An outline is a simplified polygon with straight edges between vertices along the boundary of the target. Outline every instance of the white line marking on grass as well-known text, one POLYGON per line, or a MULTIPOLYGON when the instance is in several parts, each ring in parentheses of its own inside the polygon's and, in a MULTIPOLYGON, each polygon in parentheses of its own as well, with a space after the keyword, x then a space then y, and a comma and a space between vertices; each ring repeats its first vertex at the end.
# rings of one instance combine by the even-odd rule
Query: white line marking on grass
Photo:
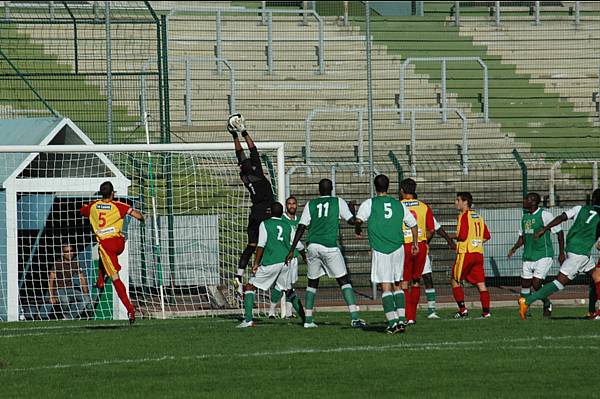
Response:
POLYGON ((600 334, 587 335, 547 336, 537 337, 507 338, 495 340, 451 341, 419 343, 401 343, 388 345, 374 346, 370 345, 333 348, 301 348, 278 351, 270 351, 227 354, 207 354, 188 356, 165 355, 152 358, 117 359, 67 364, 56 364, 43 366, 9 369, 11 368, 0 369, 0 373, 13 372, 25 372, 58 369, 81 368, 125 364, 134 364, 169 361, 217 359, 222 358, 247 358, 277 356, 285 356, 301 354, 317 354, 384 351, 395 350, 421 351, 434 350, 442 351, 447 350, 456 350, 456 346, 461 346, 461 350, 469 350, 474 351, 489 350, 490 345, 497 344, 496 348, 507 350, 516 350, 521 351, 535 349, 566 349, 599 350, 600 346, 574 345, 566 346, 560 345, 538 344, 530 346, 521 346, 507 345, 513 343, 529 342, 592 339, 600 339, 600 334), (480 346, 470 348, 468 346, 480 346))

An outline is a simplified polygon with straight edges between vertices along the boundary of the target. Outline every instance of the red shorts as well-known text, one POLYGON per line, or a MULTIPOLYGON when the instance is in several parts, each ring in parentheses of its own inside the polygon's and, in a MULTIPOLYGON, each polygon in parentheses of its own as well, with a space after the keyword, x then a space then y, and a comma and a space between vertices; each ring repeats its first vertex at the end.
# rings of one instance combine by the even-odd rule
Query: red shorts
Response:
POLYGON ((472 284, 475 284, 485 282, 484 265, 484 258, 482 253, 458 253, 452 269, 452 278, 458 282, 465 280, 472 284))
POLYGON ((404 243, 404 262, 403 281, 412 281, 417 280, 417 281, 421 278, 425 265, 428 252, 428 245, 426 241, 422 241, 418 243, 419 249, 419 253, 415 256, 412 255, 412 243, 404 243))
POLYGON ((124 251, 125 243, 125 237, 113 237, 99 241, 99 254, 101 263, 106 273, 111 277, 118 273, 122 269, 118 261, 118 256, 124 251))

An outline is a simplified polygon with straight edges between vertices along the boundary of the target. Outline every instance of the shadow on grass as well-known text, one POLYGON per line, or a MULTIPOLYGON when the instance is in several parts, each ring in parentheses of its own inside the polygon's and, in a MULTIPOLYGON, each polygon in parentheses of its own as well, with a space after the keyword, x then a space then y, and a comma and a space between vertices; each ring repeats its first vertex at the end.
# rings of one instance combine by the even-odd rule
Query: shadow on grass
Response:
POLYGON ((83 328, 91 330, 113 330, 130 328, 132 327, 128 324, 125 324, 121 325, 88 325, 83 327, 83 328))

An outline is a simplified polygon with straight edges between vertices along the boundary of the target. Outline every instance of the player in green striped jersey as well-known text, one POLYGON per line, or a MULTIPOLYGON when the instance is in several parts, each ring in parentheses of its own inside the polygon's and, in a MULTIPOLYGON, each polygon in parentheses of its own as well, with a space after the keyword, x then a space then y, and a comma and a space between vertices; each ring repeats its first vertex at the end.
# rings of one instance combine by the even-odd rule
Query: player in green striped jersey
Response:
POLYGON ((313 311, 315 299, 320 277, 326 274, 330 277, 335 278, 340 286, 345 301, 351 315, 351 326, 357 328, 365 327, 366 323, 359 317, 359 313, 354 292, 342 254, 337 242, 339 231, 339 221, 342 217, 351 225, 355 225, 355 218, 344 199, 332 196, 333 185, 330 179, 322 179, 319 183, 319 189, 320 197, 310 200, 305 206, 289 253, 286 260, 288 264, 294 257, 294 248, 300 240, 305 230, 308 229, 307 246, 307 271, 308 285, 305 298, 306 310, 306 320, 304 324, 304 328, 313 328, 317 327, 313 320, 313 311))
MULTIPOLYGON (((508 252, 508 258, 512 257, 518 248, 524 246, 524 250, 522 258, 523 262, 523 267, 521 277, 521 296, 527 298, 531 293, 532 285, 536 292, 541 288, 546 276, 553 264, 553 258, 554 252, 551 238, 550 231, 546 231, 541 239, 536 240, 533 236, 535 232, 551 222, 553 218, 552 214, 546 210, 538 207, 541 200, 540 194, 534 193, 529 193, 523 200, 523 207, 526 211, 522 217, 518 240, 508 252)), ((559 246, 559 263, 562 265, 566 257, 564 250, 564 234, 559 224, 550 230, 557 235, 559 246)), ((544 308, 543 313, 544 317, 551 317, 552 304, 548 298, 543 298, 544 308)))
MULTIPOLYGON (((545 285, 538 291, 526 298, 519 298, 519 314, 522 319, 526 319, 526 315, 529 305, 537 300, 541 300, 558 291, 562 290, 580 273, 590 274, 595 284, 596 291, 600 294, 600 268, 596 268, 590 256, 594 243, 600 250, 600 193, 600 189, 595 189, 591 197, 591 205, 573 207, 555 218, 548 224, 536 232, 533 238, 537 240, 541 239, 547 231, 569 219, 574 219, 574 223, 569 230, 566 240, 566 247, 567 257, 561 266, 559 274, 553 282, 545 285)), ((600 312, 597 311, 593 318, 600 320, 600 312)))

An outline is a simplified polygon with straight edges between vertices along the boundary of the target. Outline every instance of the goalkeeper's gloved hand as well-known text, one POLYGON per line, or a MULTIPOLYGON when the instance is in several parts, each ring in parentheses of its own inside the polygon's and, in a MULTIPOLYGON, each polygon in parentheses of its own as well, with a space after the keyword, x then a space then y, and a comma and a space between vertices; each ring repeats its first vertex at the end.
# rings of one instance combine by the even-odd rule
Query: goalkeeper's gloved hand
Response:
POLYGON ((227 129, 234 139, 238 138, 238 134, 236 130, 228 123, 227 125, 227 129))
POLYGON ((243 137, 246 137, 248 134, 246 130, 244 117, 240 114, 233 114, 229 116, 227 126, 228 130, 232 135, 236 134, 242 134, 243 137))

